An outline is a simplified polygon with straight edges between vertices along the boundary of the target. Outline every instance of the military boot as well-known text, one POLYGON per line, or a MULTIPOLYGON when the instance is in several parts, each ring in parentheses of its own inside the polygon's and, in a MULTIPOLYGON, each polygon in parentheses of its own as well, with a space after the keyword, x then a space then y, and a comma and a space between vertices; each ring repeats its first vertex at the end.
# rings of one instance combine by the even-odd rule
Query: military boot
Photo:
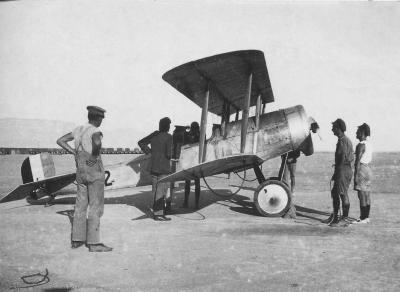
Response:
POLYGON ((334 215, 332 220, 328 225, 332 227, 335 227, 339 226, 340 221, 341 221, 339 216, 338 215, 334 215))

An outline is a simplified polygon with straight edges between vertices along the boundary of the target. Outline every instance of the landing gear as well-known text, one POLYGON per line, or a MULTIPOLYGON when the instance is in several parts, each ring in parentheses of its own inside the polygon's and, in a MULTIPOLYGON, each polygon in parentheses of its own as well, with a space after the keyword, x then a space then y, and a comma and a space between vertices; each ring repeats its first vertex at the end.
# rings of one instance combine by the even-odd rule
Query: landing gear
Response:
POLYGON ((281 217, 286 213, 290 206, 291 200, 290 191, 286 184, 280 181, 271 179, 267 179, 267 180, 260 184, 256 190, 254 194, 254 202, 257 209, 259 213, 265 216, 270 217, 281 217))
POLYGON ((260 214, 264 216, 271 217, 279 217, 283 216, 287 212, 291 205, 291 192, 287 184, 283 180, 283 175, 286 165, 287 155, 286 153, 282 160, 281 166, 279 172, 278 177, 273 177, 266 179, 265 178, 260 169, 259 166, 254 166, 254 170, 257 178, 260 184, 255 191, 254 196, 254 202, 257 209, 260 214))
POLYGON ((29 196, 26 197, 26 200, 28 203, 33 205, 38 204, 38 200, 46 196, 48 196, 48 200, 46 201, 45 206, 50 206, 54 204, 55 195, 51 194, 47 188, 45 187, 47 186, 42 186, 37 189, 32 191, 29 196))

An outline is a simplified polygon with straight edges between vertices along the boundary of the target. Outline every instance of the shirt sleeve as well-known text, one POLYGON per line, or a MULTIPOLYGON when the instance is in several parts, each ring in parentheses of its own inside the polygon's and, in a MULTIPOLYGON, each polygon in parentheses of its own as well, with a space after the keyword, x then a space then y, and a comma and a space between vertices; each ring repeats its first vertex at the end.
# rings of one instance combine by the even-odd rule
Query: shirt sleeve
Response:
POLYGON ((93 137, 93 135, 98 133, 99 134, 99 138, 102 140, 103 138, 103 134, 100 129, 95 129, 97 130, 94 130, 91 136, 93 137))
POLYGON ((95 134, 99 133, 100 135, 100 137, 98 138, 102 139, 103 137, 103 135, 100 129, 95 127, 94 127, 90 129, 88 134, 89 134, 90 139, 92 139, 94 134, 95 134))

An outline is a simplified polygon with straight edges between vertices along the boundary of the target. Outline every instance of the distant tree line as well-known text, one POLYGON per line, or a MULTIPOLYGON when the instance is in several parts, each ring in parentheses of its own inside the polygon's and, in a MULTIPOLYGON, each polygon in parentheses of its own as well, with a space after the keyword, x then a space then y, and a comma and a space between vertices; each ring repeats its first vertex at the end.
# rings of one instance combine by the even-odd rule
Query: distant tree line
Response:
MULTIPOLYGON (((21 154, 27 154, 31 155, 38 154, 44 152, 49 152, 47 153, 58 155, 67 154, 67 153, 64 149, 60 148, 26 148, 4 147, 0 147, 0 155, 21 154)), ((134 148, 133 150, 129 148, 102 148, 101 151, 102 154, 142 154, 143 152, 138 148, 134 148)))

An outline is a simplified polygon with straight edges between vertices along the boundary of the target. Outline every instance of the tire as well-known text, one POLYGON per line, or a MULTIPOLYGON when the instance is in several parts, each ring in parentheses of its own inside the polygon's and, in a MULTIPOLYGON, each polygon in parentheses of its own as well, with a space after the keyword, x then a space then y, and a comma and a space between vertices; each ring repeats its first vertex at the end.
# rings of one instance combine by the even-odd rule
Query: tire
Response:
POLYGON ((26 197, 26 201, 30 204, 34 205, 38 200, 46 196, 50 196, 50 194, 47 189, 43 188, 39 188, 33 191, 26 197))
POLYGON ((257 209, 260 214, 267 217, 280 217, 284 215, 290 207, 291 201, 291 197, 289 188, 286 184, 278 180, 268 179, 259 185, 256 190, 254 194, 254 202, 257 209))

